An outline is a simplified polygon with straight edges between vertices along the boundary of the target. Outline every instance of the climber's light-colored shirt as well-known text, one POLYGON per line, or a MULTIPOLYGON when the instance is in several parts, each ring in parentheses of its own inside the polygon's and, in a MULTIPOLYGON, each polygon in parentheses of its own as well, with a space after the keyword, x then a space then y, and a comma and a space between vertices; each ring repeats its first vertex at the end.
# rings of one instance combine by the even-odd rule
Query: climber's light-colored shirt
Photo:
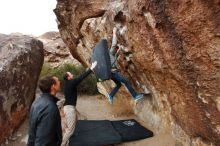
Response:
POLYGON ((119 53, 116 53, 117 39, 117 37, 114 33, 112 39, 112 43, 109 53, 110 57, 111 67, 113 69, 117 69, 118 65, 117 64, 117 59, 119 55, 117 54, 119 53))

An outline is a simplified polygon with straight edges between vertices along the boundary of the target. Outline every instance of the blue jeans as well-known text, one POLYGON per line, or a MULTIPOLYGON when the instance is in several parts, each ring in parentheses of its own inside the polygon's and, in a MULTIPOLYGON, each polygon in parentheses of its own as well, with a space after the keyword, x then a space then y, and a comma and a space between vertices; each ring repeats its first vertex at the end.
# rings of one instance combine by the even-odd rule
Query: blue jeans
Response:
POLYGON ((111 97, 115 97, 114 96, 118 91, 121 86, 121 82, 124 83, 127 88, 133 97, 134 98, 137 94, 137 93, 133 88, 129 80, 118 72, 116 71, 111 73, 112 77, 111 79, 115 82, 116 86, 112 91, 110 94, 111 97))

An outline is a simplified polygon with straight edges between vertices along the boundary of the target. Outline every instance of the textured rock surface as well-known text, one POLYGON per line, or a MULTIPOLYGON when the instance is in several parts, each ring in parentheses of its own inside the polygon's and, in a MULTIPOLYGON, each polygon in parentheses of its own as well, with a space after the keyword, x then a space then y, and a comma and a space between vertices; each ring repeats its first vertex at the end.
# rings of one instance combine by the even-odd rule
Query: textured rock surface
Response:
POLYGON ((10 35, 6 35, 0 34, 0 145, 8 137, 12 134, 14 130, 18 128, 25 119, 29 109, 30 105, 33 100, 35 96, 35 91, 38 79, 43 62, 44 57, 43 54, 43 43, 31 37, 19 35, 20 36, 10 35))
MULTIPOLYGON (((137 90, 142 91, 149 87, 152 93, 152 98, 145 99, 136 105, 131 104, 136 114, 140 116, 146 123, 153 127, 156 133, 163 132, 167 130, 171 130, 176 140, 177 145, 182 145, 186 146, 193 145, 212 145, 210 144, 220 145, 220 10, 220 0, 209 1, 203 0, 198 1, 182 0, 169 0, 171 1, 156 0, 152 1, 148 0, 117 0, 113 1, 109 0, 92 0, 88 1, 68 0, 58 0, 58 4, 55 10, 59 24, 59 30, 64 41, 68 46, 73 56, 85 65, 87 65, 92 49, 101 38, 106 37, 111 43, 112 30, 115 25, 121 30, 118 34, 120 43, 129 49, 132 53, 132 57, 130 63, 126 62, 125 56, 120 58, 120 68, 124 74, 126 74, 132 82, 137 90)), ((107 86, 112 83, 106 83, 104 86, 109 90, 107 86)))
POLYGON ((63 64, 68 63, 78 65, 80 64, 77 60, 73 58, 69 51, 68 47, 66 45, 62 40, 60 36, 59 32, 47 32, 37 38, 38 39, 43 42, 44 46, 44 54, 45 56, 44 61, 49 64, 53 67, 57 67, 63 64))

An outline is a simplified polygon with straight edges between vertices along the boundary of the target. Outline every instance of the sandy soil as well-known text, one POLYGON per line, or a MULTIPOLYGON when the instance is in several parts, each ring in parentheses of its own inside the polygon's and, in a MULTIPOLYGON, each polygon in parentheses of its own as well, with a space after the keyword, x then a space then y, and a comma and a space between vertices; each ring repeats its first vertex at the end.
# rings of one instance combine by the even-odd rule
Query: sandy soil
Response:
MULTIPOLYGON (((143 122, 139 120, 136 116, 131 114, 123 115, 118 116, 120 115, 115 116, 112 111, 113 111, 111 106, 115 106, 114 105, 110 105, 104 98, 99 95, 97 96, 80 96, 78 100, 77 107, 78 111, 85 116, 90 120, 100 120, 104 119, 115 120, 128 119, 133 118, 140 122, 143 126, 145 126, 143 122)), ((130 142, 116 145, 114 146, 175 146, 174 140, 171 135, 170 133, 165 133, 163 134, 156 134, 154 137, 137 141, 130 142)), ((7 146, 25 146, 26 144, 27 138, 28 120, 26 120, 15 135, 16 139, 17 140, 9 140, 7 146)), ((146 128, 151 129, 151 126, 146 128)))

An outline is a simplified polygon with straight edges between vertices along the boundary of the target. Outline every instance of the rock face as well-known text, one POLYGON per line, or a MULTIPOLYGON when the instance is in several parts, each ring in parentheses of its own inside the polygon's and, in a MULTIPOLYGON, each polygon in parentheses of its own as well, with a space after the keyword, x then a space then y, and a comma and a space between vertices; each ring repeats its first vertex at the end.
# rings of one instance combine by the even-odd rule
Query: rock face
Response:
POLYGON ((49 64, 53 67, 57 67, 63 64, 67 63, 72 64, 79 65, 79 62, 71 56, 71 55, 68 48, 64 42, 62 40, 60 36, 59 32, 46 32, 46 33, 42 35, 37 38, 38 39, 42 41, 44 45, 44 48, 45 62, 49 64))
POLYGON ((15 129, 19 127, 26 117, 29 110, 30 105, 33 100, 35 96, 35 92, 38 78, 40 73, 44 58, 43 51, 43 43, 31 37, 19 35, 20 36, 10 35, 6 35, 0 34, 0 144, 5 141, 7 137, 11 135, 15 129))
MULTIPOLYGON (((73 56, 85 65, 87 65, 93 48, 98 41, 102 38, 107 38, 111 43, 112 30, 114 26, 118 27, 119 31, 118 35, 119 39, 119 43, 128 48, 132 54, 132 58, 128 63, 125 56, 120 58, 120 68, 124 74, 126 74, 132 82, 137 90, 143 91, 147 88, 151 90, 152 98, 146 98, 136 105, 131 104, 136 114, 140 116, 146 123, 153 127, 155 133, 163 132, 167 130, 171 131, 176 140, 177 145, 189 146, 190 145, 194 146, 211 145, 211 144, 220 145, 220 10, 220 4, 219 0, 209 1, 203 0, 199 1, 181 0, 173 0, 169 1, 157 0, 153 1, 147 0, 117 0, 113 1, 109 0, 92 0, 88 1, 68 0, 59 0, 55 12, 57 16, 60 33, 64 41, 68 46, 73 56)), ((109 83, 103 85, 109 90, 109 83)))

